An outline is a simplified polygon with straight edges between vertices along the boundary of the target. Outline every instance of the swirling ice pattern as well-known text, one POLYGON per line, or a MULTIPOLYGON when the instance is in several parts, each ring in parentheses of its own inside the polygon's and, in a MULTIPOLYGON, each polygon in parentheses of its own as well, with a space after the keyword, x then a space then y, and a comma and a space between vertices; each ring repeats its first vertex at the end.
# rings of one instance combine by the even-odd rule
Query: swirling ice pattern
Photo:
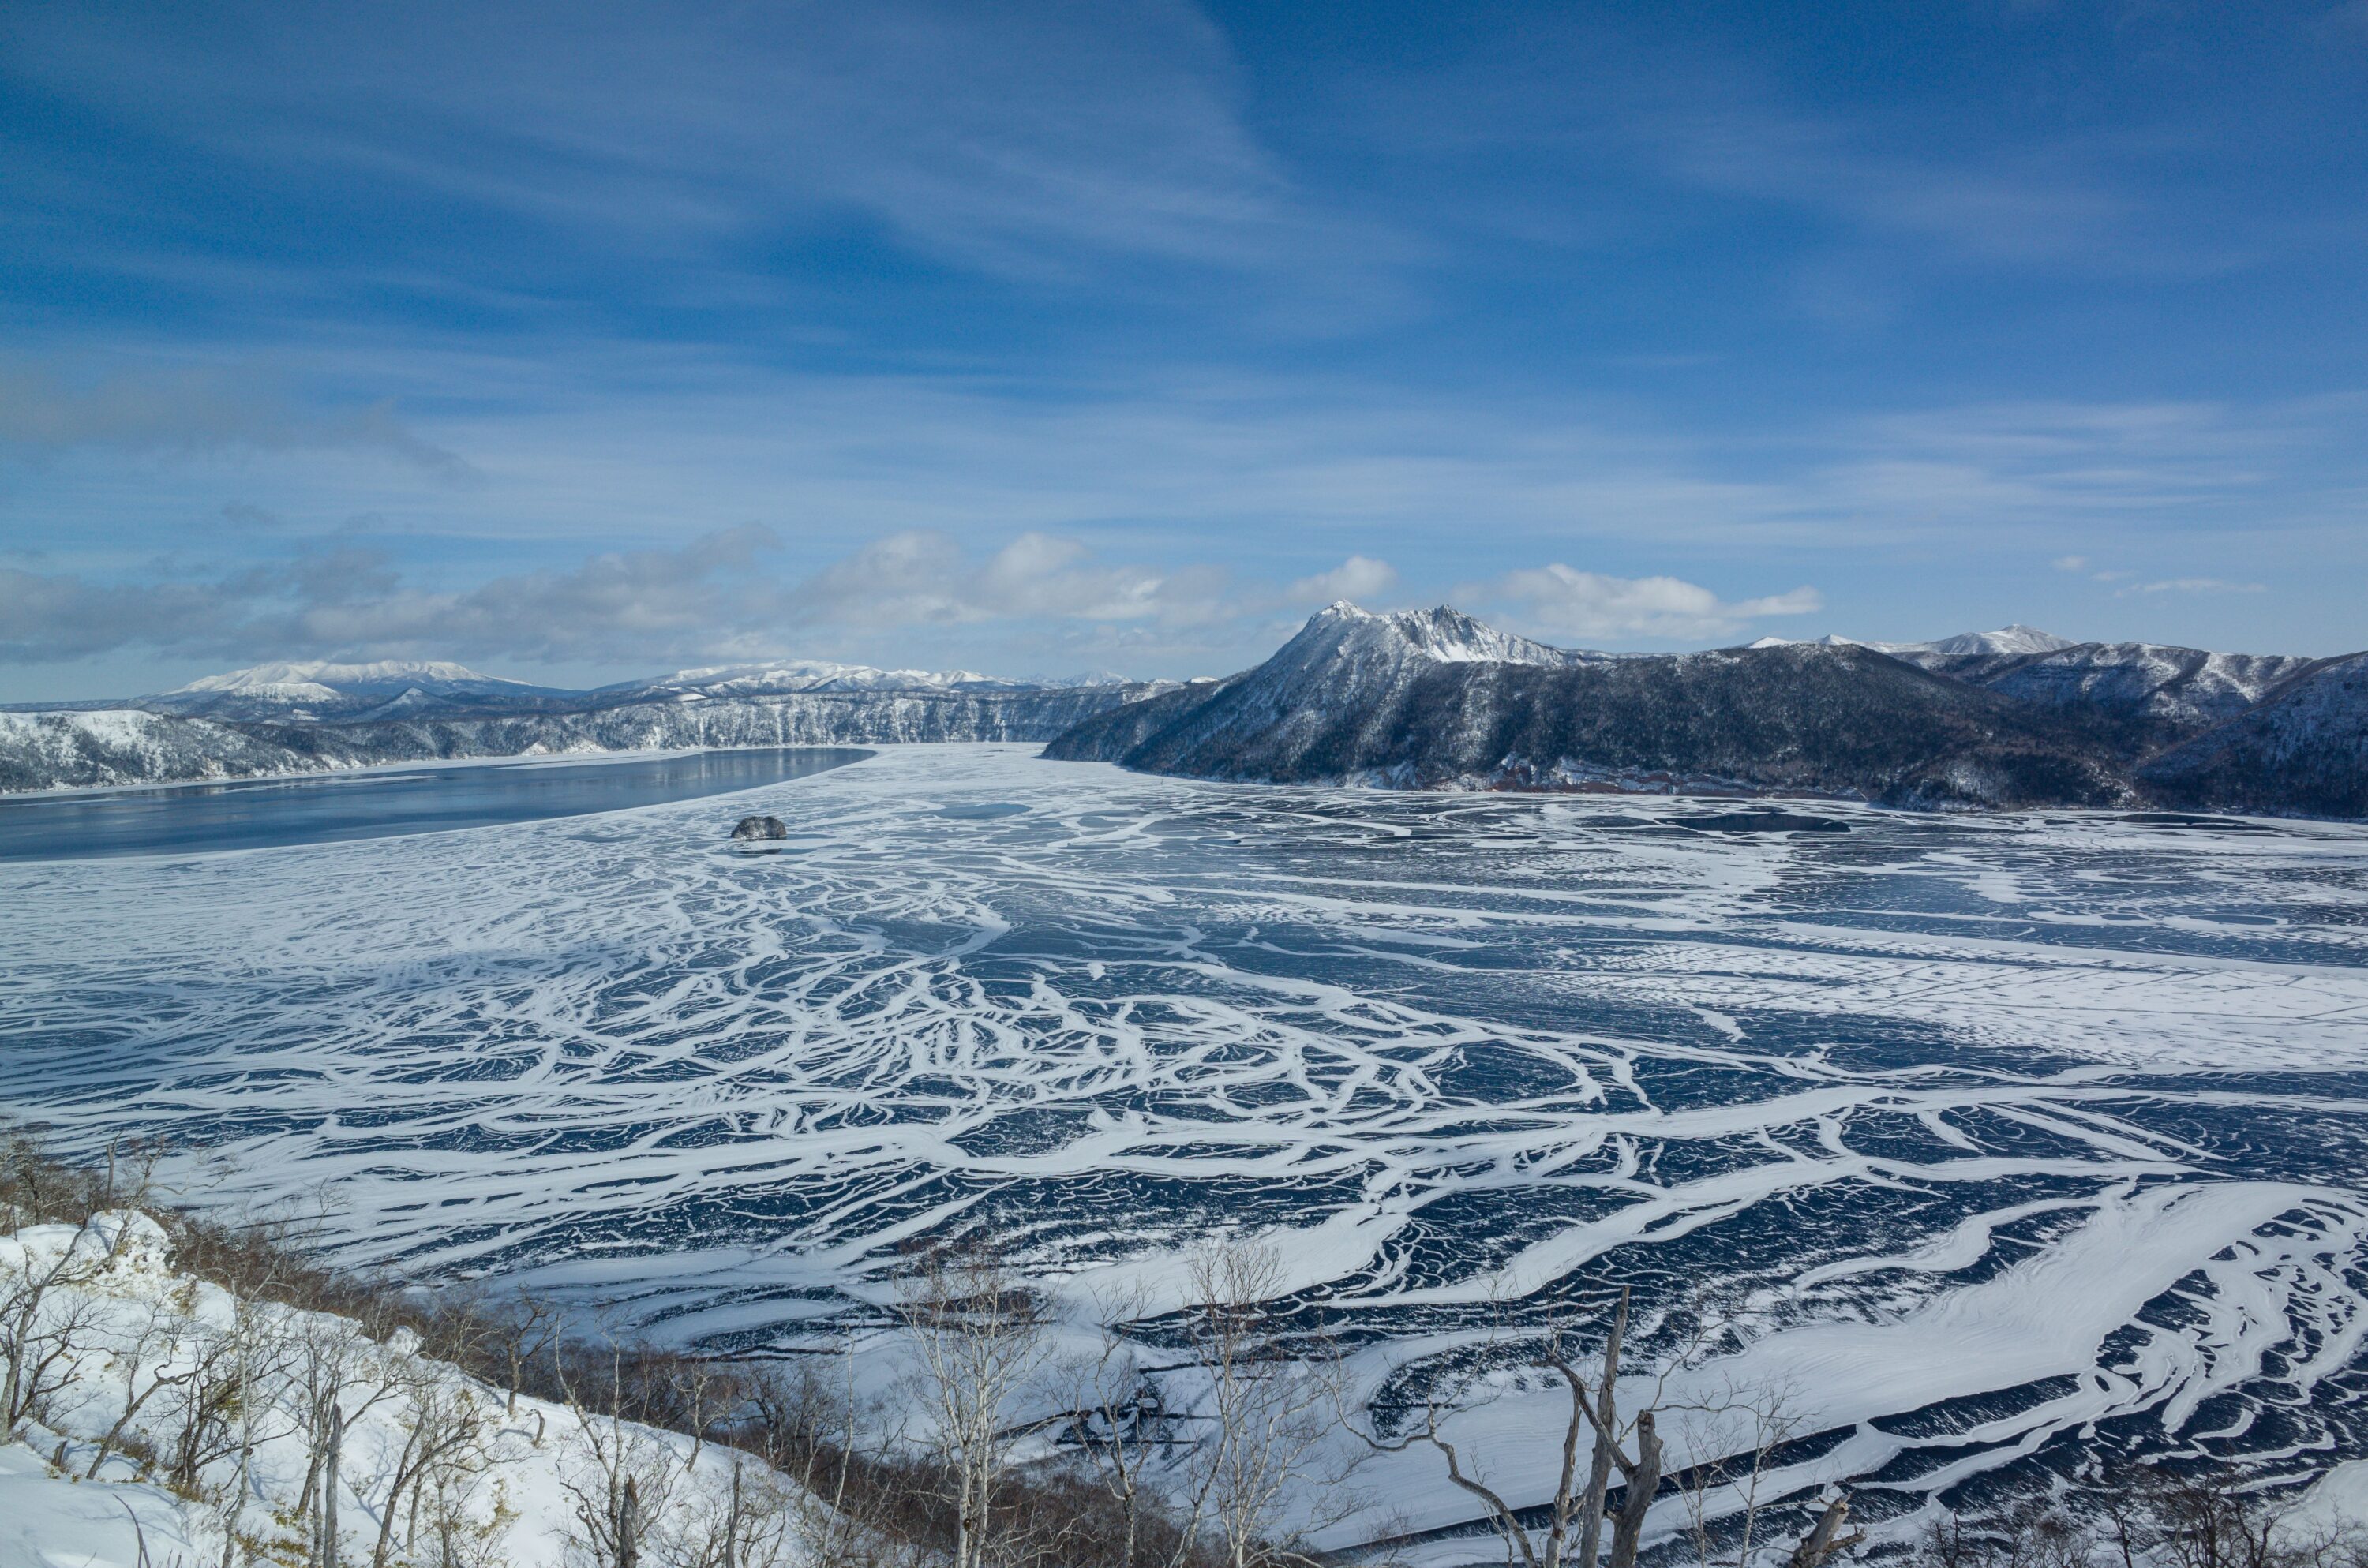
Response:
MULTIPOLYGON (((2324 825, 2233 833, 2089 818, 1944 819, 1843 811, 1850 834, 1744 838, 1657 829, 1703 806, 1201 786, 969 745, 900 749, 840 771, 732 798, 525 826, 229 855, 0 867, 0 1099, 88 1144, 122 1131, 171 1134, 226 1157, 177 1172, 222 1204, 313 1203, 339 1256, 434 1274, 490 1273, 617 1304, 650 1331, 708 1346, 803 1345, 865 1318, 897 1245, 916 1235, 990 1223, 1072 1290, 1172 1284, 1176 1249, 1210 1233, 1279 1233, 1303 1318, 1344 1331, 1370 1389, 1400 1397, 1479 1346, 1632 1282, 1665 1340, 1723 1317, 1719 1375, 1788 1387, 1816 1432, 1799 1463, 1915 1499, 2090 1441, 2192 1447, 2271 1466, 2368 1451, 2368 834, 2324 825), (778 855, 727 850, 721 831, 741 811, 778 812, 795 835, 778 855)), ((1464 1422, 1508 1481, 1543 1489, 1543 1411, 1516 1388, 1464 1422)), ((1464 1510, 1407 1468, 1390 1486, 1413 1527, 1452 1523, 1464 1510)))

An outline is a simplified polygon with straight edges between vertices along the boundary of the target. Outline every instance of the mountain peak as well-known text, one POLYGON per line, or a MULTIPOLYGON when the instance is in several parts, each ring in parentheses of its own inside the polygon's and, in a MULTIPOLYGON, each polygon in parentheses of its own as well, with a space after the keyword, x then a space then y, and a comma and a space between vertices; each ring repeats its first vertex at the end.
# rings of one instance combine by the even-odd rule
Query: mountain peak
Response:
POLYGON ((1304 645, 1304 652, 1338 656, 1363 644, 1394 660, 1412 657, 1440 664, 1487 663, 1562 665, 1584 661, 1592 655, 1554 647, 1500 631, 1452 606, 1383 612, 1370 612, 1348 601, 1340 599, 1313 615, 1292 643, 1304 645))

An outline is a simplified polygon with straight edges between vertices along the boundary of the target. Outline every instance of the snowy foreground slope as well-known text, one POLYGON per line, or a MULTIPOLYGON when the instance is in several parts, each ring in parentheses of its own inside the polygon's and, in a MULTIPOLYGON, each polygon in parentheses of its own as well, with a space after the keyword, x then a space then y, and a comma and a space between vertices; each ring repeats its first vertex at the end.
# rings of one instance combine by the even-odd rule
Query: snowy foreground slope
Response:
POLYGON ((742 1463, 741 1496, 771 1505, 773 1553, 742 1551, 749 1567, 804 1561, 791 1536, 812 1499, 754 1460, 682 1437, 495 1390, 418 1352, 406 1330, 377 1343, 349 1320, 245 1300, 173 1268, 165 1233, 145 1214, 113 1210, 83 1225, 31 1224, 0 1239, 0 1327, 24 1372, 2 1386, 17 1431, 0 1448, 0 1563, 8 1568, 63 1568, 308 1561, 325 1517, 334 1517, 343 1562, 546 1568, 581 1560, 613 1477, 633 1476, 651 1542, 712 1540, 731 1508, 734 1461, 742 1463), (331 1510, 323 1508, 321 1414, 333 1398, 344 1420, 331 1510))

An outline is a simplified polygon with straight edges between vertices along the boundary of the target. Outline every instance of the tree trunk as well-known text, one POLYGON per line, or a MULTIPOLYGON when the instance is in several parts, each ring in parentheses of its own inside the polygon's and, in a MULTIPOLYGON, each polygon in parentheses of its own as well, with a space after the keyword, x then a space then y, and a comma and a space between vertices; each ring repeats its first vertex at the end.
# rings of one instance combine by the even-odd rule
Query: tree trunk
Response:
POLYGON ((629 1476, 625 1481, 617 1519, 616 1568, 639 1568, 639 1537, 642 1527, 640 1500, 636 1480, 629 1476))
POLYGON ((733 1463, 730 1502, 725 1528, 721 1568, 739 1568, 739 1549, 744 1506, 742 1463, 736 1457, 733 1463))
POLYGON ((1795 1549, 1789 1561, 1789 1568, 1819 1568, 1828 1557, 1863 1537, 1858 1535, 1843 1538, 1838 1534, 1850 1515, 1847 1497, 1837 1497, 1827 1505, 1811 1531, 1795 1549))
POLYGON ((1628 1471, 1622 1506, 1615 1521, 1609 1568, 1634 1568, 1642 1530, 1660 1481, 1662 1449, 1655 1430, 1655 1414, 1649 1409, 1639 1414, 1636 1426, 1637 1457, 1634 1469, 1628 1471))
POLYGON ((333 1400, 329 1406, 321 1484, 318 1546, 315 1559, 320 1568, 337 1568, 339 1546, 338 1540, 337 1497, 344 1423, 341 1407, 333 1400))
POLYGON ((1606 1500, 1613 1462, 1613 1443, 1610 1435, 1617 1430, 1616 1385, 1621 1364, 1629 1300, 1628 1289, 1623 1287, 1610 1327, 1600 1371, 1597 1418, 1593 1426, 1594 1440, 1576 1554, 1571 1561, 1579 1568, 1596 1568, 1606 1500))

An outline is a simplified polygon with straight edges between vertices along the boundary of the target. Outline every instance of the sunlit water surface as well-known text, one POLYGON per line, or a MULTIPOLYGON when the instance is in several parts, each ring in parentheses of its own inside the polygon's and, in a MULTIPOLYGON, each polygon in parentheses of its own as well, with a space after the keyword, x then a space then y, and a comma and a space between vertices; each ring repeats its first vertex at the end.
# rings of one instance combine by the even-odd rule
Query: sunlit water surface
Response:
POLYGON ((486 764, 374 767, 343 772, 137 789, 0 796, 0 860, 57 859, 271 847, 452 830, 593 813, 736 791, 826 770, 869 755, 852 748, 755 748, 591 758, 549 758, 486 764))

